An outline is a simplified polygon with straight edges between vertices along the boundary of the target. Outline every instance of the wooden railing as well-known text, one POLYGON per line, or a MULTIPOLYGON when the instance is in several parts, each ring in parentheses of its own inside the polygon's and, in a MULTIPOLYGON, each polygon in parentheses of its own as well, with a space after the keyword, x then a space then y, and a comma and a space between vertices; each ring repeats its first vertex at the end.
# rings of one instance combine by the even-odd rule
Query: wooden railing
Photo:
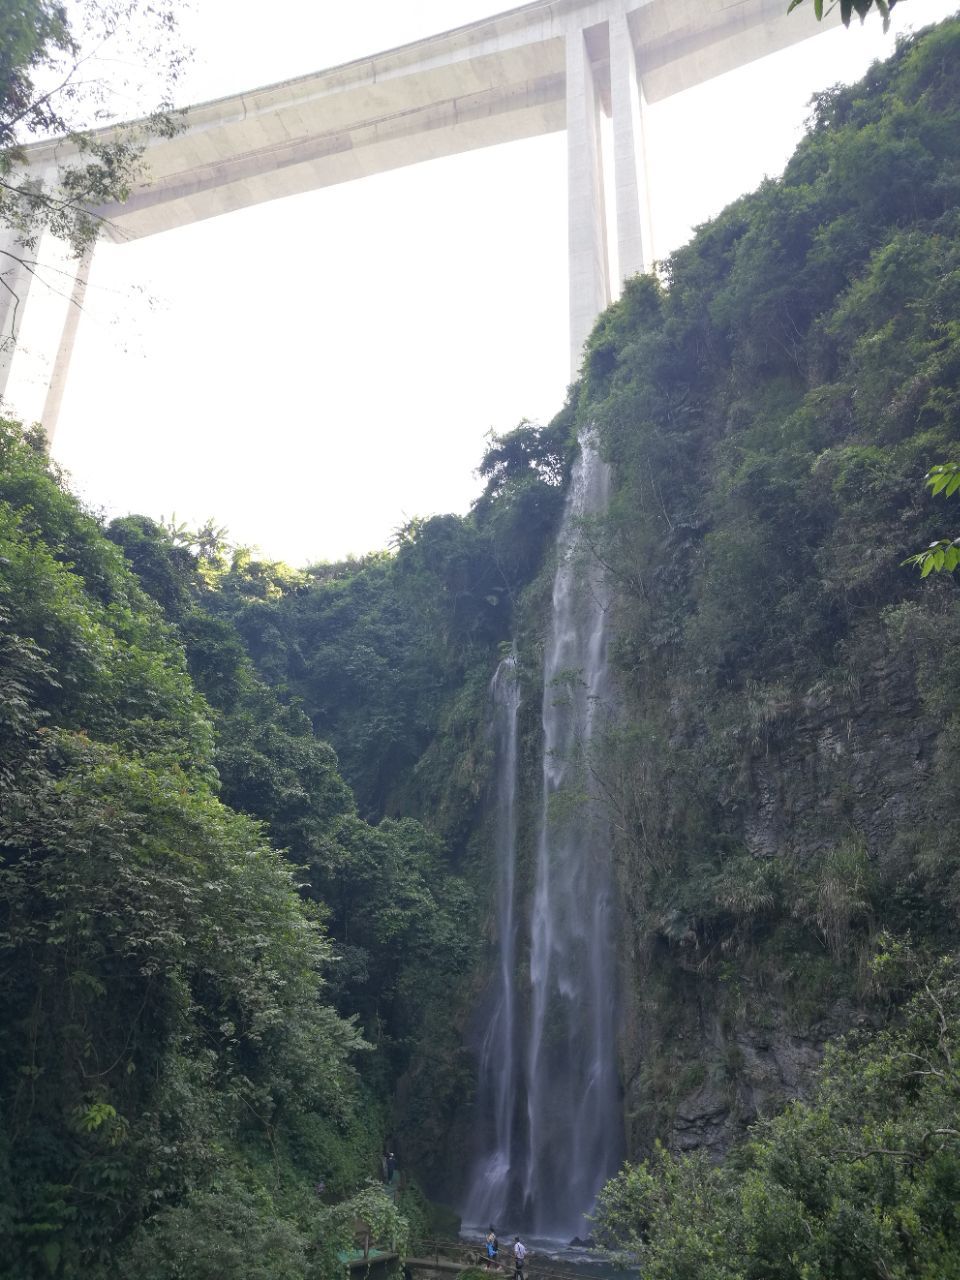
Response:
POLYGON ((484 1266, 486 1262, 486 1253, 483 1245, 449 1238, 429 1238, 412 1241, 408 1248, 408 1260, 421 1263, 432 1261, 438 1266, 444 1262, 457 1262, 464 1268, 471 1266, 484 1266))
MULTIPOLYGON (((408 1248, 406 1263, 414 1268, 427 1269, 432 1266, 439 1270, 453 1271, 459 1268, 476 1267, 486 1269, 487 1257, 484 1245, 454 1239, 431 1238, 412 1241, 408 1248)), ((542 1258, 527 1250, 524 1271, 529 1280, 574 1280, 575 1270, 557 1268, 550 1258, 542 1258)), ((514 1275, 512 1245, 505 1241, 500 1247, 500 1262, 498 1267, 490 1271, 491 1277, 501 1276, 506 1280, 514 1275)))

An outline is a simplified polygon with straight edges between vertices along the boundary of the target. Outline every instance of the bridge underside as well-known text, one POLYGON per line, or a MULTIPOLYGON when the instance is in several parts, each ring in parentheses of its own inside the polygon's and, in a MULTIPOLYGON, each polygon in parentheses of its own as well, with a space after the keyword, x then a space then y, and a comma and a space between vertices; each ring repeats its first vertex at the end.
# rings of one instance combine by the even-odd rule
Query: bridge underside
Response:
MULTIPOLYGON (((109 221, 108 238, 117 241, 148 235, 245 207, 457 153, 562 130, 565 126, 564 41, 559 38, 534 46, 525 46, 378 82, 375 73, 367 73, 366 82, 336 90, 321 77, 294 84, 304 90, 274 107, 259 104, 246 116, 204 126, 174 139, 165 153, 151 149, 151 181, 121 205, 102 209, 109 221)), ((236 100, 223 103, 232 112, 236 100)))
MULTIPOLYGON (((814 34, 820 29, 805 13, 786 18, 786 0, 538 0, 509 12, 359 61, 187 110, 183 130, 171 139, 157 139, 147 148, 144 178, 123 205, 103 207, 107 238, 120 243, 268 201, 447 155, 567 129, 571 368, 575 374, 591 324, 619 287, 609 268, 599 123, 601 112, 612 118, 618 276, 626 279, 650 262, 650 232, 643 139, 643 107, 814 34)), ((76 276, 72 299, 62 287, 43 300, 31 274, 4 273, 12 291, 0 298, 0 327, 17 341, 0 354, 0 395, 23 416, 41 419, 52 436, 67 372, 89 262, 65 267, 62 246, 46 243, 37 256, 76 276), (36 311, 57 312, 58 344, 41 338, 36 311)), ((31 163, 37 175, 50 181, 71 154, 64 142, 32 147, 31 163)))
POLYGON ((813 34, 817 28, 802 15, 786 20, 784 0, 650 0, 638 6, 635 0, 537 3, 407 46, 284 83, 190 109, 183 132, 150 148, 148 178, 123 206, 104 207, 109 239, 120 240, 151 234, 244 207, 447 155, 562 130, 567 118, 567 40, 586 31, 597 92, 608 116, 612 109, 608 26, 610 17, 626 11, 638 88, 646 102, 653 103, 813 34))

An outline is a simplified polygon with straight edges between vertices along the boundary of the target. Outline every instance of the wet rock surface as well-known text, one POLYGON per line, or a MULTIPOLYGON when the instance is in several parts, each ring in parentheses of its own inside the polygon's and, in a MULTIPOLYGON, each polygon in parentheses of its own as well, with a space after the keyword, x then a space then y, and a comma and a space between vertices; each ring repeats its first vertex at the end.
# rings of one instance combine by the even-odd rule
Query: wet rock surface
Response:
MULTIPOLYGON (((678 913, 662 920, 657 938, 626 929, 623 988, 634 993, 623 1018, 622 1057, 628 1151, 643 1155, 658 1138, 675 1151, 704 1150, 719 1159, 757 1119, 776 1114, 790 1099, 806 1096, 828 1041, 872 1020, 852 981, 848 994, 792 981, 793 956, 771 946, 767 935, 747 943, 705 936, 696 918, 678 913)), ((780 715, 762 743, 752 743, 720 801, 731 839, 757 860, 778 859, 791 868, 811 866, 845 839, 855 839, 878 869, 897 859, 924 818, 924 782, 933 767, 939 727, 925 715, 912 678, 886 656, 870 663, 844 691, 812 689, 780 715)), ((842 963, 810 932, 805 963, 827 974, 842 963)), ((850 973, 851 956, 841 957, 850 973)))

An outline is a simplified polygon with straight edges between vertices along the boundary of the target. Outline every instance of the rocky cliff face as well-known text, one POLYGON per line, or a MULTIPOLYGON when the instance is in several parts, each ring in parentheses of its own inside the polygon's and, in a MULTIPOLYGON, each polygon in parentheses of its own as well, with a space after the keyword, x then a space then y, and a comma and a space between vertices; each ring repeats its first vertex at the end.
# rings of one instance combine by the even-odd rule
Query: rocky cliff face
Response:
MULTIPOLYGON (((714 894, 726 908, 718 919, 714 909, 624 915, 623 983, 627 1012, 622 1043, 625 1117, 630 1151, 640 1155, 658 1138, 677 1152, 701 1148, 721 1156, 757 1118, 775 1115, 789 1099, 804 1097, 828 1040, 877 1019, 866 963, 872 937, 882 923, 894 924, 908 908, 883 902, 884 888, 911 879, 910 863, 932 818, 929 781, 936 764, 942 727, 923 704, 913 673, 887 648, 866 665, 855 679, 816 686, 772 717, 764 740, 727 761, 731 781, 717 798, 727 840, 739 847, 737 874, 752 866, 765 872, 761 901, 734 903, 732 885, 714 894)), ((684 800, 677 798, 667 820, 679 819, 684 800)), ((625 902, 636 902, 636 885, 625 884, 625 902)))
POLYGON ((803 861, 834 846, 838 831, 857 831, 871 860, 889 857, 902 834, 915 828, 927 816, 922 784, 932 765, 937 739, 937 727, 923 711, 912 675, 883 654, 855 679, 855 686, 844 698, 835 689, 817 688, 804 695, 796 714, 781 726, 764 752, 748 761, 742 827, 744 844, 754 858, 791 857, 803 861))
MULTIPOLYGON (((593 429, 613 477, 609 508, 582 520, 583 543, 596 553, 614 600, 610 619, 612 692, 597 700, 598 733, 570 746, 579 768, 552 808, 557 822, 589 802, 605 807, 619 883, 620 1060, 628 1154, 639 1155, 660 1138, 678 1149, 726 1151, 752 1121, 804 1093, 828 1039, 884 1017, 870 967, 882 930, 945 949, 957 945, 960 752, 960 605, 952 582, 922 581, 903 559, 952 530, 949 510, 926 499, 922 479, 932 464, 960 456, 960 21, 902 44, 864 83, 819 98, 810 132, 779 179, 734 203, 652 276, 635 278, 597 323, 569 407, 579 429, 593 429)), ((532 720, 522 729, 517 903, 531 892, 530 816, 539 806, 542 731, 532 720)), ((514 600, 522 666, 533 673, 546 630, 543 575, 514 600)), ((521 930, 516 956, 518 974, 529 961, 521 930)), ((574 688, 584 673, 568 671, 560 683, 574 688)))
POLYGON ((652 277, 635 279, 597 324, 586 353, 579 412, 595 423, 615 479, 609 512, 588 531, 616 588, 615 663, 619 685, 606 742, 588 764, 608 804, 621 886, 622 1068, 629 1149, 636 1155, 660 1137, 675 1148, 725 1151, 751 1121, 804 1091, 827 1038, 882 1017, 870 964, 883 930, 944 950, 957 945, 960 829, 955 800, 960 754, 960 661, 953 655, 960 612, 953 582, 923 581, 903 560, 934 539, 955 534, 956 512, 923 492, 928 468, 960 455, 960 87, 956 78, 960 22, 951 21, 904 44, 860 85, 832 92, 817 102, 812 128, 781 177, 731 205, 652 277))

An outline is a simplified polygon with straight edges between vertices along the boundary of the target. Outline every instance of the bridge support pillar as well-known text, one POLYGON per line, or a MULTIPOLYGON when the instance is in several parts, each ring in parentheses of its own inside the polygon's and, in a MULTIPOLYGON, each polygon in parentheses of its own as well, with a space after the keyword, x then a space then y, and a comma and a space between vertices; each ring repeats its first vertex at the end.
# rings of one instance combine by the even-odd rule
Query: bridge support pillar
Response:
POLYGON ((52 443, 58 421, 77 332, 85 298, 94 249, 92 243, 72 265, 75 272, 71 289, 69 279, 64 283, 69 290, 69 302, 63 319, 59 342, 49 376, 49 384, 42 412, 41 420, 48 442, 52 443))
POLYGON ((87 280, 92 249, 77 260, 67 243, 43 230, 38 234, 35 248, 25 248, 10 229, 0 230, 0 409, 28 424, 41 421, 50 440, 55 430, 87 280))
POLYGON ((14 411, 9 402, 9 393, 12 389, 11 380, 15 363, 19 363, 20 336, 23 329, 28 299, 35 280, 30 265, 35 255, 34 250, 26 248, 10 228, 3 228, 0 232, 0 398, 7 412, 14 411))
POLYGON ((568 34, 566 42, 566 115, 568 158, 568 219, 571 376, 576 378, 582 360, 583 346, 599 313, 609 304, 610 296, 600 130, 600 102, 584 29, 575 29, 568 34))
POLYGON ((645 156, 642 90, 638 79, 635 49, 626 12, 617 12, 609 18, 610 77, 613 135, 614 178, 615 182, 619 280, 623 281, 649 267, 653 262, 651 226, 645 156))

